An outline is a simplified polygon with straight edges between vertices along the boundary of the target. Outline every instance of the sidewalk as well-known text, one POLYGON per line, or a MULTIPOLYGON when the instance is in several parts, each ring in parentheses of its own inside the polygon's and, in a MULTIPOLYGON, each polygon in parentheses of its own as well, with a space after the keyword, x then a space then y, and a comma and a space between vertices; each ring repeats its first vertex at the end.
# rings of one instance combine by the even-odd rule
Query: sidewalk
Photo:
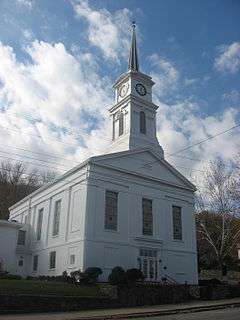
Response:
POLYGON ((198 312, 210 310, 214 310, 232 307, 240 307, 240 298, 236 298, 232 299, 221 300, 207 301, 202 301, 187 303, 168 305, 151 306, 130 308, 114 309, 109 309, 89 311, 83 311, 59 313, 24 314, 0 315, 0 320, 45 320, 49 319, 54 320, 90 320, 124 319, 128 319, 141 317, 148 316, 157 316, 181 313, 198 312))

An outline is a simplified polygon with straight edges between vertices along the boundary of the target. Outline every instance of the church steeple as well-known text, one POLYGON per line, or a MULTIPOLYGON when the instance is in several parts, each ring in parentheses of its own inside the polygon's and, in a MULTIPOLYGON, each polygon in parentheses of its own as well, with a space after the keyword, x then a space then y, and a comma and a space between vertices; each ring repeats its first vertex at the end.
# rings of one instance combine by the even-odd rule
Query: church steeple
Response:
POLYGON ((128 70, 133 71, 139 71, 139 67, 138 58, 137 50, 136 35, 135 28, 136 26, 134 21, 132 24, 132 34, 131 43, 129 59, 128 66, 128 70))
POLYGON ((128 71, 119 77, 114 85, 115 93, 115 104, 109 110, 112 120, 112 142, 109 151, 114 152, 126 150, 131 150, 139 148, 150 148, 156 151, 160 156, 164 157, 163 150, 157 141, 156 130, 156 112, 159 107, 152 102, 152 88, 154 84, 151 77, 139 71, 139 66, 137 50, 135 23, 132 23, 132 33, 130 51, 128 66, 128 71))

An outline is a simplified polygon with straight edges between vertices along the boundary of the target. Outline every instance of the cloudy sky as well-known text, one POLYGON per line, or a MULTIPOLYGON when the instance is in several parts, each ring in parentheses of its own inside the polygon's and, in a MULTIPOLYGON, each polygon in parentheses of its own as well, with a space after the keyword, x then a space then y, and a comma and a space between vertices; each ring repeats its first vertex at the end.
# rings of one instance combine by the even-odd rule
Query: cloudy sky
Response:
POLYGON ((184 0, 153 1, 141 0, 54 0, 0 0, 0 161, 9 158, 15 160, 20 159, 41 169, 57 170, 63 172, 90 156, 102 153, 111 140, 111 127, 107 111, 113 103, 114 96, 112 85, 118 76, 126 71, 130 36, 129 27, 132 20, 136 20, 141 71, 151 75, 156 83, 154 91, 154 100, 159 106, 157 120, 158 138, 166 153, 166 159, 190 179, 201 173, 210 160, 220 157, 229 162, 240 149, 239 127, 187 150, 178 152, 187 146, 192 145, 237 125, 240 121, 240 2, 236 0, 204 0, 200 1, 184 0))

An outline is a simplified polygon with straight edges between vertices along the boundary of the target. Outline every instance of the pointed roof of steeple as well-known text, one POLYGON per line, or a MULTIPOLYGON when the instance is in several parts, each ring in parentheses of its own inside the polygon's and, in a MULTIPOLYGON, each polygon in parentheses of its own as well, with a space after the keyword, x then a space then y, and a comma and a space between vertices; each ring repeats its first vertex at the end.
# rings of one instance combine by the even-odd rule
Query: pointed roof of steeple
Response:
POLYGON ((135 28, 136 26, 134 21, 132 24, 132 35, 131 44, 130 53, 129 57, 128 70, 133 71, 139 71, 139 67, 137 51, 136 35, 135 28))

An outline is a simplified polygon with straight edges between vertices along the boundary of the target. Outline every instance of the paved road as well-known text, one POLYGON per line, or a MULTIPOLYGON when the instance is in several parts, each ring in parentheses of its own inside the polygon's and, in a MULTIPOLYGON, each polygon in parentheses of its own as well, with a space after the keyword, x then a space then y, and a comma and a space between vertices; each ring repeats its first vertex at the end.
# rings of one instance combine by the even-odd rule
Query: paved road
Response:
MULTIPOLYGON (((200 312, 179 314, 165 316, 147 317, 137 318, 136 320, 240 320, 240 307, 236 308, 231 308, 200 312)), ((53 313, 31 314, 5 315, 0 315, 0 320, 80 320, 87 317, 92 320, 90 312, 70 312, 68 313, 53 313)), ((96 317, 100 311, 99 310, 93 313, 96 317)), ((108 312, 104 312, 102 315, 102 319, 104 318, 104 314, 108 314, 108 312)), ((132 317, 131 320, 134 320, 132 317)))
POLYGON ((233 309, 228 308, 230 309, 217 310, 201 312, 186 314, 174 315, 164 316, 139 318, 135 320, 240 320, 240 308, 231 308, 233 309))

